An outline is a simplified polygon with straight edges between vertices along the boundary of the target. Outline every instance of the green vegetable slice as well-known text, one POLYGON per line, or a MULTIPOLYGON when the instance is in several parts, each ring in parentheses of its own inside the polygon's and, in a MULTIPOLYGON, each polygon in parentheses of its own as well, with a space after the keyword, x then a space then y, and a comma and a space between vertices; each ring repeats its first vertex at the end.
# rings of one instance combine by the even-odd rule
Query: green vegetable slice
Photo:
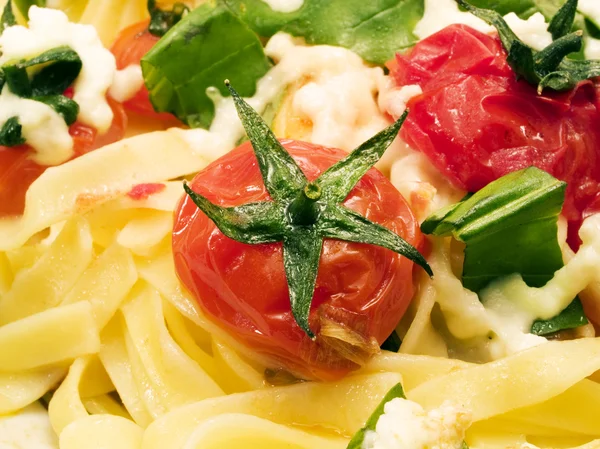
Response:
POLYGON ((508 53, 507 60, 519 78, 523 78, 533 85, 537 86, 539 95, 546 88, 561 91, 572 89, 580 82, 589 79, 600 76, 600 60, 582 60, 568 59, 567 56, 581 50, 583 46, 583 32, 579 31, 567 34, 573 27, 577 5, 577 0, 568 0, 551 19, 549 30, 553 35, 555 40, 547 47, 541 51, 536 51, 521 41, 510 28, 502 16, 494 10, 476 8, 464 0, 456 0, 458 4, 473 14, 496 28, 504 47, 508 53))
MULTIPOLYGON (((496 278, 519 272, 529 286, 540 287, 546 284, 563 265, 561 250, 557 238, 557 220, 563 204, 566 185, 535 166, 504 176, 466 199, 429 217, 422 225, 422 232, 439 236, 451 236, 466 244, 463 272, 463 286, 477 293, 496 278)), ((587 323, 580 301, 576 298, 573 303, 558 316, 548 321, 537 321, 532 328, 532 334, 545 335, 565 329, 575 328, 587 323)))
POLYGON ((345 47, 355 52, 367 61, 381 65, 395 56, 396 51, 412 46, 418 40, 412 31, 424 13, 424 0, 330 0, 326 1, 316 0, 305 0, 303 5, 298 11, 287 13, 273 11, 263 0, 223 0, 231 9, 259 35, 269 37, 279 31, 284 31, 296 36, 304 37, 309 44, 324 44, 345 47))
POLYGON ((149 90, 152 104, 158 112, 170 112, 191 127, 209 127, 214 116, 214 104, 206 92, 207 88, 217 85, 222 95, 229 95, 221 80, 228 78, 238 87, 242 96, 251 96, 255 93, 257 81, 269 70, 271 64, 265 54, 258 36, 226 7, 222 5, 203 4, 188 14, 163 37, 149 53, 145 55, 141 62, 145 83, 149 90))
POLYGON ((379 245, 397 252, 418 264, 431 275, 431 269, 421 254, 399 236, 387 229, 346 208, 340 204, 359 180, 378 161, 397 133, 406 117, 406 113, 394 124, 371 139, 321 175, 316 181, 309 182, 300 168, 257 113, 227 83, 234 100, 238 113, 254 149, 265 186, 273 201, 250 204, 233 208, 226 208, 215 205, 186 186, 186 191, 195 204, 208 216, 225 235, 240 242, 253 244, 283 241, 284 266, 289 288, 291 309, 297 324, 312 338, 316 338, 310 328, 309 317, 323 241, 328 238, 379 245))

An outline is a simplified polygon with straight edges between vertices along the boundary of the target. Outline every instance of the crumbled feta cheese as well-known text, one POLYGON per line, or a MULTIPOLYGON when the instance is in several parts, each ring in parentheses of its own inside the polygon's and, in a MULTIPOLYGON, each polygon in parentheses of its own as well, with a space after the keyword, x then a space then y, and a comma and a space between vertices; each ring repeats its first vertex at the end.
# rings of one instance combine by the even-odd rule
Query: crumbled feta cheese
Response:
POLYGON ((384 413, 379 419, 375 431, 366 432, 363 449, 460 449, 463 443, 466 429, 471 425, 471 415, 464 409, 446 402, 440 408, 427 412, 417 403, 401 398, 397 398, 385 404, 384 413))
POLYGON ((0 65, 17 60, 31 58, 53 48, 65 45, 70 47, 80 56, 83 68, 74 84, 74 100, 79 104, 80 110, 78 120, 97 129, 101 133, 106 132, 112 123, 113 113, 106 99, 106 93, 112 83, 116 68, 115 58, 110 51, 103 46, 94 26, 71 23, 62 11, 32 6, 29 11, 29 28, 17 25, 7 28, 0 37, 0 48, 2 52, 0 59, 0 65))
POLYGON ((289 13, 294 12, 300 9, 304 5, 304 0, 261 0, 268 5, 273 11, 285 13, 289 13))
POLYGON ((511 13, 504 16, 506 22, 516 35, 526 44, 538 51, 543 49, 552 43, 552 35, 547 31, 548 25, 546 22, 545 17, 540 13, 535 13, 526 20, 521 20, 515 13, 511 13))
POLYGON ((122 103, 129 100, 134 97, 139 90, 144 84, 144 80, 140 64, 133 64, 122 70, 118 70, 115 74, 113 83, 109 91, 110 96, 116 100, 122 103))
POLYGON ((390 87, 389 89, 381 90, 378 101, 380 109, 388 112, 394 117, 401 117, 405 110, 409 101, 413 98, 422 94, 423 92, 419 85, 406 85, 401 87, 390 87))
POLYGON ((600 26, 600 2, 597 0, 579 0, 578 5, 578 10, 588 18, 600 26))
POLYGON ((63 117, 50 107, 44 103, 20 97, 12 93, 6 84, 0 95, 0 123, 4 123, 10 118, 16 116, 22 127, 21 134, 26 141, 35 151, 32 159, 40 165, 58 165, 71 158, 73 154, 73 141, 63 117))

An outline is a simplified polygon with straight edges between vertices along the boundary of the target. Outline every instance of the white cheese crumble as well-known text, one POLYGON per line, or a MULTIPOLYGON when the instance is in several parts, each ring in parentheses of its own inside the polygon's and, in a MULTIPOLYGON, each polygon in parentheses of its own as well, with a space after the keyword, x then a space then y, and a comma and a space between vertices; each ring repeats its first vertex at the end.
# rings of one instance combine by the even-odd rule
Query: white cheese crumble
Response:
POLYGON ((17 25, 7 28, 0 37, 0 46, 2 53, 0 65, 17 60, 31 58, 58 46, 69 46, 78 54, 82 62, 82 69, 74 84, 74 99, 80 106, 78 120, 97 129, 101 133, 107 132, 114 116, 106 98, 106 93, 112 83, 116 68, 115 58, 109 50, 104 47, 94 26, 71 23, 62 11, 32 6, 29 11, 29 28, 17 25))
POLYGON ((0 416, 0 449, 15 449, 19 448, 38 449, 58 449, 59 445, 57 437, 51 426, 47 411, 38 403, 34 403, 14 415, 0 416))
MULTIPOLYGON (((425 15, 417 24, 413 33, 422 40, 452 24, 465 24, 481 32, 489 34, 494 33, 495 29, 469 12, 461 11, 454 0, 425 0, 425 15)), ((537 13, 525 20, 520 19, 516 14, 510 13, 504 17, 510 27, 521 40, 536 50, 541 50, 552 42, 551 34, 547 30, 548 25, 542 13, 537 13)))
POLYGON ((367 431, 362 449, 461 449, 465 436, 465 432, 471 424, 471 415, 464 409, 446 402, 439 408, 427 412, 417 403, 401 398, 396 398, 384 405, 384 414, 379 418, 375 431, 367 431))
POLYGON ((294 12, 300 9, 304 5, 304 0, 261 0, 268 5, 273 11, 285 13, 289 13, 294 12))
POLYGON ((600 26, 600 2, 597 0, 578 0, 578 11, 580 12, 596 24, 600 26))
POLYGON ((6 84, 0 95, 0 122, 4 123, 11 117, 17 116, 22 128, 22 136, 35 151, 32 159, 40 165, 58 165, 71 158, 73 154, 73 140, 69 133, 69 129, 62 116, 49 106, 40 102, 19 97, 11 92, 6 84))
POLYGON ((134 97, 139 90, 144 84, 144 80, 140 64, 132 64, 125 68, 126 69, 116 71, 113 83, 110 88, 109 95, 117 101, 122 103, 129 100, 134 97))
POLYGON ((600 59, 600 40, 588 37, 585 42, 585 55, 586 59, 600 59))

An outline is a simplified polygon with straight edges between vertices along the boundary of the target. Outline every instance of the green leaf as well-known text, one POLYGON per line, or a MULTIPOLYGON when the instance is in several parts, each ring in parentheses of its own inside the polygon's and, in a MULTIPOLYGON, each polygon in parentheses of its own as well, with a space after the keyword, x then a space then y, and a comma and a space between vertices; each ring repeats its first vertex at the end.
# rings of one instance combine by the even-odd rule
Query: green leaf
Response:
POLYGON ((44 7, 46 6, 46 0, 12 0, 19 11, 24 18, 28 19, 28 12, 31 6, 35 6, 44 7))
POLYGON ((340 202, 344 200, 357 183, 366 173, 381 157, 397 136, 400 129, 408 114, 406 110, 401 117, 393 124, 370 139, 362 144, 351 153, 353 157, 346 157, 325 171, 319 178, 319 183, 328 196, 333 201, 340 202))
POLYGON ((290 199, 297 196, 307 183, 306 177, 291 155, 285 150, 261 116, 242 100, 237 91, 231 87, 228 80, 226 85, 232 95, 236 109, 253 147, 266 188, 272 198, 276 200, 290 199))
POLYGON ((320 221, 318 223, 320 234, 325 237, 341 240, 353 242, 374 244, 391 250, 405 257, 421 266, 430 276, 434 276, 430 267, 418 250, 408 243, 398 235, 383 226, 372 222, 361 215, 341 205, 329 206, 323 210, 320 221))
POLYGON ((397 353, 401 347, 402 341, 395 330, 390 335, 384 342, 381 346, 381 349, 397 353))
POLYGON ((164 36, 171 28, 181 21, 185 13, 190 11, 189 7, 182 3, 174 3, 171 10, 163 10, 157 7, 155 0, 148 0, 147 4, 147 8, 150 15, 150 23, 148 29, 149 32, 155 36, 160 37, 164 36))
POLYGON ((347 449, 361 449, 366 435, 368 431, 375 431, 379 419, 385 412, 385 405, 392 400, 397 398, 406 399, 406 397, 402 386, 399 382, 388 392, 365 424, 353 437, 347 447, 347 449))
POLYGON ((8 1, 3 11, 2 15, 0 19, 0 34, 2 34, 6 28, 16 25, 17 23, 12 7, 12 1, 8 1))
POLYGON ((236 207, 221 207, 213 204, 203 196, 194 192, 185 182, 184 189, 194 202, 217 226, 227 237, 248 244, 259 244, 279 242, 283 239, 284 235, 283 222, 284 224, 283 211, 271 202, 252 203, 236 207))
MULTIPOLYGON (((422 225, 423 232, 440 236, 450 235, 466 244, 463 271, 463 286, 477 293, 496 278, 519 272, 528 286, 540 287, 546 284, 563 265, 562 255, 557 238, 557 220, 563 205, 566 184, 537 168, 532 167, 506 175, 490 184, 467 199, 428 218, 422 225)), ((550 329, 564 329, 576 327, 586 322, 581 309, 575 304, 569 312, 542 324, 534 325, 535 333, 546 332, 550 329), (576 309, 582 313, 575 314, 576 309)))
POLYGON ((513 69, 518 77, 522 77, 537 87, 540 95, 545 87, 558 91, 570 90, 575 87, 579 82, 600 76, 600 61, 589 61, 569 59, 566 56, 581 53, 583 46, 583 34, 581 30, 565 35, 568 29, 573 29, 574 9, 578 5, 576 1, 570 0, 552 17, 550 29, 557 38, 551 45, 539 52, 532 49, 520 40, 508 26, 501 14, 491 9, 480 9, 463 0, 456 0, 459 5, 496 28, 504 47, 508 53, 507 61, 513 69))
POLYGON ((0 130, 0 145, 10 147, 24 144, 25 140, 22 136, 22 127, 18 121, 18 117, 15 116, 8 119, 4 124, 0 130))
POLYGON ((418 40, 412 31, 424 14, 424 0, 306 0, 298 11, 287 13, 273 11, 263 0, 224 0, 224 3, 257 33, 262 36, 269 37, 279 31, 284 31, 296 36, 304 37, 309 44, 323 44, 345 47, 355 52, 367 61, 377 64, 382 64, 393 58, 397 51, 412 46, 418 40))
POLYGON ((284 266, 289 289, 291 309, 294 317, 299 326, 306 332, 309 337, 314 339, 315 335, 310 328, 309 315, 315 287, 323 241, 313 228, 306 226, 295 226, 293 231, 286 236, 283 241, 283 250, 284 266))
POLYGON ((76 120, 79 112, 79 105, 73 100, 63 95, 51 95, 47 96, 43 96, 33 97, 30 99, 44 103, 51 107, 64 118, 66 124, 69 125, 73 124, 76 120))
POLYGON ((217 87, 223 96, 230 94, 222 83, 226 78, 236 85, 241 96, 249 97, 255 93, 257 81, 268 71, 271 65, 263 50, 260 40, 252 31, 223 5, 203 4, 188 14, 163 37, 150 52, 145 55, 141 62, 145 82, 150 92, 150 98, 155 109, 160 112, 170 112, 191 127, 209 127, 214 116, 214 104, 205 91, 212 86, 217 87))

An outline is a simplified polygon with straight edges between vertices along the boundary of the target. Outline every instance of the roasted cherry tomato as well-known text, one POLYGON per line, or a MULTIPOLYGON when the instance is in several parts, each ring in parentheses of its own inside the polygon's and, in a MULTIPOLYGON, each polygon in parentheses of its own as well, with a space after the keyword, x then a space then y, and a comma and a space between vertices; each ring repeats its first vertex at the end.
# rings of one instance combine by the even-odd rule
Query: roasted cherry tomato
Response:
POLYGON ((582 217, 600 206, 600 117, 599 86, 591 81, 583 82, 570 92, 560 93, 546 91, 539 96, 535 87, 517 78, 506 60, 507 56, 498 37, 485 35, 464 25, 453 25, 420 42, 406 54, 399 54, 389 66, 398 86, 418 84, 424 93, 409 102, 410 114, 400 133, 408 144, 427 155, 431 162, 458 187, 473 192, 506 174, 533 165, 568 183, 563 213, 569 221, 569 243, 576 249, 579 245, 578 231, 582 217))
MULTIPOLYGON (((270 368, 284 369, 302 378, 331 379, 337 378, 358 367, 348 356, 331 345, 318 334, 326 322, 379 346, 391 333, 406 310, 413 295, 413 262, 389 250, 372 245, 325 239, 309 320, 317 338, 313 342, 298 325, 292 315, 280 244, 247 245, 225 237, 187 195, 177 207, 173 236, 173 248, 176 270, 182 282, 196 298, 205 314, 229 334, 263 358, 270 368)), ((196 176, 191 185, 192 189, 219 206, 234 206, 269 199, 250 143, 246 143, 207 167, 196 176)), ((344 202, 347 207, 392 230, 414 246, 421 245, 422 236, 407 203, 389 181, 377 169, 371 169, 358 183, 344 202)), ((310 181, 315 180, 320 173, 347 155, 343 151, 291 140, 283 140, 283 145, 297 162, 310 181)))
MULTIPOLYGON (((35 151, 26 145, 14 147, 6 147, 0 146, 0 217, 21 214, 24 209, 26 192, 29 187, 48 167, 39 165, 30 158, 35 151)), ((109 98, 109 102, 114 114, 112 125, 106 133, 99 135, 95 129, 77 122, 70 126, 69 132, 73 138, 74 144, 75 158, 86 153, 123 138, 127 122, 127 118, 123 108, 120 104, 109 98)))
MULTIPOLYGON (((160 38, 152 34, 148 31, 149 19, 130 26, 121 31, 117 37, 111 49, 111 51, 116 59, 117 68, 121 70, 131 65, 139 65, 142 58, 157 43, 160 38)), ((142 86, 135 96, 124 103, 126 109, 143 115, 163 120, 174 120, 173 115, 166 113, 157 113, 154 109, 149 98, 149 93, 146 87, 142 86)))

